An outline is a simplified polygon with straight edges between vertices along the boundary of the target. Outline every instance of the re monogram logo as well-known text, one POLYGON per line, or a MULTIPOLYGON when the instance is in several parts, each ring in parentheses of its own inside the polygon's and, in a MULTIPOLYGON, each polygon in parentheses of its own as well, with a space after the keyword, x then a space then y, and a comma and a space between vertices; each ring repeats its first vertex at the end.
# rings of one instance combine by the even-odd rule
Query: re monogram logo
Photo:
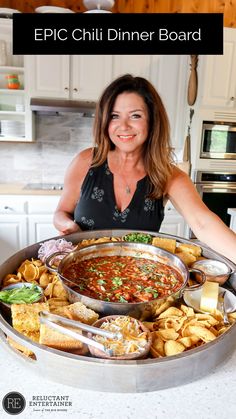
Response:
POLYGON ((7 394, 6 394, 3 399, 2 402, 3 409, 8 413, 12 415, 15 415, 20 413, 24 410, 26 403, 25 399, 23 395, 17 392, 11 392, 7 394))

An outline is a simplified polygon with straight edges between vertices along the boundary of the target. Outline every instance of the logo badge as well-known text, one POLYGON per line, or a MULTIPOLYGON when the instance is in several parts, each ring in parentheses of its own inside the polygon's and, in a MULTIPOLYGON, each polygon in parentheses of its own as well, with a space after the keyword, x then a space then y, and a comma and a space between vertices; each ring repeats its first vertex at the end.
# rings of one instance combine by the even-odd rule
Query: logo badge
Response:
POLYGON ((9 393, 5 395, 2 401, 2 405, 4 410, 9 414, 14 415, 20 414, 24 409, 26 405, 26 401, 23 395, 17 392, 9 392, 9 393))

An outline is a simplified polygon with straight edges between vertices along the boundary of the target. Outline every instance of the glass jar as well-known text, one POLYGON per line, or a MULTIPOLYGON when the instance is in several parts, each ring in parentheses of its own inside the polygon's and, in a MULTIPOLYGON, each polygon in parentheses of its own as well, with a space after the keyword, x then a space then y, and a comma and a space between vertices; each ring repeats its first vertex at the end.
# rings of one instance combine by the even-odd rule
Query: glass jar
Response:
POLYGON ((7 75, 6 77, 7 81, 7 85, 8 89, 19 89, 20 87, 20 82, 18 78, 18 75, 12 74, 11 75, 7 75))

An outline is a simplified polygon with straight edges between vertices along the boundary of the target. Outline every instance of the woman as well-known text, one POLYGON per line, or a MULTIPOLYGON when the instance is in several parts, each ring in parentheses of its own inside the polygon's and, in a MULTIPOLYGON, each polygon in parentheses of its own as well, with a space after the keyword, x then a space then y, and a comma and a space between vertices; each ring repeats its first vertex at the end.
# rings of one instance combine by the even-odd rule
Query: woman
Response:
POLYGON ((213 249, 223 254, 236 263, 236 235, 220 219, 205 206, 188 176, 173 164, 169 133, 169 124, 167 115, 160 97, 153 86, 145 79, 127 74, 113 81, 105 90, 101 97, 97 107, 94 126, 95 148, 87 149, 78 154, 73 160, 66 173, 63 192, 54 216, 54 224, 61 234, 67 234, 82 230, 113 228, 140 230, 159 231, 164 215, 164 202, 169 199, 184 218, 198 239, 204 242, 213 249))

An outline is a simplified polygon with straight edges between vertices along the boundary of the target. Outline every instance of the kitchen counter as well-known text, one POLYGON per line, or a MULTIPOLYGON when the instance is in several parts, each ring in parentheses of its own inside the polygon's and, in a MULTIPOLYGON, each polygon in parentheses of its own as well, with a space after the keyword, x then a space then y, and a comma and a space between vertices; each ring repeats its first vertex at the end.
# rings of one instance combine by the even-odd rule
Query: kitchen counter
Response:
MULTIPOLYGON (((22 394, 26 400, 26 408, 18 417, 23 419, 40 418, 64 419, 68 418, 89 419, 108 419, 112 417, 116 419, 141 419, 147 416, 151 419, 189 419, 230 419, 235 416, 236 406, 236 351, 222 364, 217 367, 214 372, 192 383, 177 387, 149 393, 124 394, 87 391, 55 383, 38 376, 12 355, 8 350, 0 347, 1 373, 0 400, 9 392, 15 391, 22 394), (67 409, 56 412, 43 410, 47 408, 29 406, 34 397, 43 398, 47 396, 67 396, 67 400, 73 405, 66 407, 57 407, 57 409, 67 409)), ((4 412, 0 403, 0 418, 9 418, 9 414, 4 412)))
POLYGON ((45 189, 23 189, 25 188, 25 184, 0 184, 0 195, 61 195, 62 191, 61 190, 45 189))

